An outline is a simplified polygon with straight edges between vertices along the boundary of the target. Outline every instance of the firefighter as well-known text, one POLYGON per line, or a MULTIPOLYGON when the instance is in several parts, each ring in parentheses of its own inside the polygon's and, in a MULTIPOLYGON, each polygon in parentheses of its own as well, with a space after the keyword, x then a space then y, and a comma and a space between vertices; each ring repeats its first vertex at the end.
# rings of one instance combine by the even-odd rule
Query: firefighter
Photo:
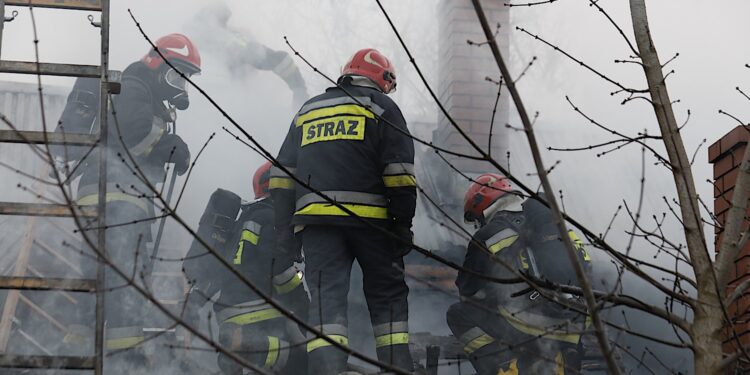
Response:
POLYGON ((196 17, 186 25, 195 31, 195 35, 200 38, 200 43, 208 48, 211 53, 220 56, 233 75, 239 76, 246 75, 253 69, 272 72, 285 83, 292 93, 292 103, 296 109, 309 98, 305 81, 289 53, 279 50, 275 50, 259 42, 247 32, 229 25, 229 21, 232 16, 232 12, 225 2, 219 1, 207 5, 197 13, 196 17))
MULTIPOLYGON (((402 272, 404 255, 411 249, 412 237, 411 227, 416 205, 416 182, 413 170, 414 147, 400 109, 387 95, 396 89, 396 78, 393 64, 375 49, 363 49, 355 53, 343 69, 337 85, 306 102, 294 118, 278 156, 278 165, 272 170, 271 189, 276 209, 276 225, 282 250, 298 254, 301 240, 311 298, 309 322, 329 338, 343 345, 348 345, 347 322, 347 297, 353 260, 357 260, 362 269, 364 294, 368 304, 378 358, 410 372, 413 366, 409 350, 407 287, 402 272), (292 175, 310 187, 294 182, 292 175), (332 204, 320 194, 337 203, 332 204)), ((308 332, 309 374, 336 374, 346 370, 347 353, 308 332)))
MULTIPOLYGON (((145 284, 143 274, 146 244, 151 238, 150 226, 155 213, 153 202, 149 197, 153 195, 144 180, 154 186, 163 180, 166 164, 173 163, 177 174, 182 175, 188 170, 190 153, 187 145, 179 136, 169 132, 169 124, 174 121, 175 110, 186 110, 189 105, 186 81, 152 49, 142 59, 129 65, 122 74, 120 94, 112 96, 112 107, 108 117, 109 141, 107 152, 106 225, 106 249, 108 258, 121 270, 134 275, 132 282, 145 284)), ((105 342, 107 350, 118 351, 112 356, 108 356, 107 373, 127 373, 136 372, 145 359, 142 350, 128 350, 138 347, 144 340, 143 326, 147 303, 133 288, 125 287, 128 282, 111 270, 106 270, 105 285, 108 291, 105 302, 105 342)), ((98 81, 81 81, 74 85, 56 131, 98 133, 99 100, 98 81)), ((199 74, 201 66, 200 54, 195 45, 183 34, 170 34, 157 40, 155 45, 176 68, 186 76, 199 74)), ((76 198, 78 204, 84 206, 98 204, 98 153, 67 152, 59 147, 55 152, 67 162, 75 161, 81 165, 75 169, 81 172, 76 198)))
MULTIPOLYGON (((219 296, 213 306, 219 326, 219 343, 247 360, 274 373, 285 374, 300 374, 306 371, 306 354, 304 350, 304 338, 298 326, 258 295, 240 279, 231 273, 211 255, 200 256, 208 251, 199 241, 194 240, 182 268, 192 286, 187 298, 190 323, 197 324, 196 314, 198 309, 218 292, 219 296)), ((274 227, 274 211, 269 198, 269 184, 271 163, 267 162, 257 169, 253 178, 253 188, 256 200, 252 202, 241 201, 240 197, 228 191, 220 189, 213 193, 199 225, 198 235, 212 246, 230 264, 250 282, 274 298, 303 319, 307 315, 308 297, 303 285, 302 273, 294 259, 277 254, 274 227)), ((224 354, 219 354, 218 365, 225 374, 239 375, 243 374, 241 366, 224 354)))
MULTIPOLYGON (((479 374, 554 374, 577 373, 580 369, 579 349, 580 337, 586 321, 585 316, 569 310, 541 296, 539 292, 525 288, 526 284, 493 282, 469 272, 459 271, 456 284, 463 301, 452 305, 447 312, 447 322, 454 335, 459 339, 467 356, 479 374)), ((496 174, 489 173, 479 176, 470 186, 465 196, 464 207, 465 221, 481 226, 469 244, 463 267, 479 274, 509 280, 523 273, 563 285, 576 285, 577 281, 563 244, 560 240, 551 211, 541 203, 532 199, 524 199, 520 193, 514 191, 506 178, 496 174)), ((588 269, 591 259, 573 230, 568 233, 575 246, 580 259, 588 269)))

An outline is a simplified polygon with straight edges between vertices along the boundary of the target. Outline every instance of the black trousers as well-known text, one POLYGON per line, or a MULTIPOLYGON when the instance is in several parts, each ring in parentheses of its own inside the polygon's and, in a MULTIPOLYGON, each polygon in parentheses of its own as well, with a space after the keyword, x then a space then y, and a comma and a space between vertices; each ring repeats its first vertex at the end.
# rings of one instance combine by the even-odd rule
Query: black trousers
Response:
MULTIPOLYGON (((394 256, 394 242, 383 233, 374 228, 309 225, 302 231, 302 241, 306 264, 306 275, 311 297, 308 323, 317 327, 330 338, 342 344, 348 344, 347 321, 347 295, 349 291, 351 268, 355 258, 360 265, 363 273, 363 286, 375 337, 377 353, 379 360, 412 372, 413 365, 408 346, 408 290, 403 273, 403 257, 394 256)), ((307 345, 309 374, 337 374, 345 370, 348 354, 309 333, 310 340, 307 345)))
MULTIPOLYGON (((281 375, 292 375, 305 374, 306 368, 306 355, 303 347, 293 344, 287 336, 285 318, 281 317, 253 324, 241 325, 223 322, 220 326, 219 341, 222 345, 246 360, 260 367, 281 375)), ((241 375, 245 373, 256 373, 249 369, 245 369, 229 357, 219 352, 218 365, 224 374, 233 375, 241 375)))
POLYGON ((464 347, 464 351, 479 375, 514 374, 563 374, 568 372, 577 373, 580 368, 580 362, 577 357, 577 345, 543 338, 521 332, 515 328, 491 307, 467 302, 460 302, 451 306, 446 315, 448 326, 464 347))

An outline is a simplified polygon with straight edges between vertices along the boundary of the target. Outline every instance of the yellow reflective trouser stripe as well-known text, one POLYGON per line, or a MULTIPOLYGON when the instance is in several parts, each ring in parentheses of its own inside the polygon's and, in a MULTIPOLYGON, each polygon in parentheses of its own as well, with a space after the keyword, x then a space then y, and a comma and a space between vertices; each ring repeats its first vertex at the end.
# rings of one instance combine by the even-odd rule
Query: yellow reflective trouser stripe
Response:
POLYGON ((511 236, 506 238, 490 246, 489 251, 493 254, 494 254, 507 247, 511 245, 517 240, 518 236, 519 235, 513 235, 511 236))
MULTIPOLYGON (((297 211, 294 215, 320 215, 343 216, 350 216, 349 214, 337 206, 327 203, 312 203, 297 211)), ((387 208, 383 207, 363 205, 353 204, 339 204, 352 212, 357 216, 365 218, 388 219, 388 213, 387 208)))
POLYGON ((283 284, 279 285, 274 285, 275 290, 280 294, 285 294, 294 290, 297 286, 301 284, 302 280, 302 276, 301 272, 297 272, 291 279, 283 284))
POLYGON ((268 352, 264 366, 264 367, 269 368, 276 364, 277 360, 278 360, 280 343, 278 337, 268 336, 269 346, 268 352))
POLYGON ((561 352, 558 352, 555 357, 555 362, 556 366, 555 371, 555 375, 565 375, 565 365, 563 356, 561 352))
POLYGON ((561 332, 563 331, 546 330, 542 328, 530 325, 518 318, 512 315, 506 310, 500 308, 500 312, 509 324, 519 331, 529 335, 543 337, 549 339, 576 344, 580 341, 580 334, 561 332))
POLYGON ((397 187, 401 187, 416 186, 416 178, 411 175, 396 175, 394 176, 383 176, 384 185, 389 188, 397 187))
POLYGON ((463 349, 468 355, 479 349, 495 341, 493 338, 486 334, 482 334, 482 335, 474 339, 467 344, 463 349))
POLYGON ((401 332, 403 333, 393 333, 380 336, 376 337, 376 349, 381 347, 390 345, 409 344, 409 333, 401 332))
MULTIPOLYGON (((307 343, 307 351, 308 353, 320 348, 333 345, 321 338, 315 338, 307 343)), ((327 335, 328 338, 342 345, 348 345, 348 337, 341 335, 327 335)))
POLYGON ((246 241, 252 243, 253 245, 257 245, 259 240, 259 236, 249 230, 245 229, 242 233, 241 237, 235 256, 233 260, 233 264, 237 265, 241 264, 244 247, 244 242, 246 241))
POLYGON ((224 321, 223 323, 231 323, 239 325, 244 325, 253 324, 258 322, 276 318, 281 316, 280 312, 274 308, 273 308, 247 313, 234 316, 224 321))
MULTIPOLYGON (((137 206, 143 210, 148 212, 148 204, 146 200, 121 192, 107 192, 105 198, 105 202, 122 201, 131 203, 137 206)), ((98 204, 98 194, 92 194, 78 199, 76 204, 83 206, 90 205, 94 205, 98 204)))
POLYGON ((131 348, 136 346, 145 340, 143 336, 136 336, 132 337, 127 337, 112 339, 106 339, 106 348, 112 350, 131 348))
POLYGON ((291 178, 281 177, 271 177, 269 181, 269 189, 281 189, 294 190, 294 182, 291 178))
POLYGON ((573 230, 568 231, 569 237, 572 241, 576 249, 582 253, 583 255, 583 260, 586 261, 591 261, 591 258, 583 243, 573 230))
POLYGON ((501 368, 498 372, 497 375, 519 375, 519 373, 517 365, 517 360, 513 359, 510 363, 507 370, 501 368))
POLYGON ((359 115, 374 119, 375 115, 369 110, 361 106, 354 104, 346 104, 344 105, 340 105, 312 110, 297 117, 295 125, 300 126, 306 122, 316 119, 325 117, 329 117, 337 115, 359 115))

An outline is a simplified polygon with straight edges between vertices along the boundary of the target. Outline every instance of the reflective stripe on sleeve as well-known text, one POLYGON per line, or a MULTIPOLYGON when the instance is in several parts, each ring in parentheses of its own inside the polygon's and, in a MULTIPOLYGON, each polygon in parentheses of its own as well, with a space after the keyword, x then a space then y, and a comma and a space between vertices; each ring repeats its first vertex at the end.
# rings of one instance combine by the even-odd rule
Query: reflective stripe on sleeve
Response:
POLYGON ((279 274, 273 277, 274 288, 278 294, 285 294, 290 292, 302 283, 303 275, 301 271, 296 268, 296 266, 293 266, 279 274))
POLYGON ((167 128, 166 122, 159 118, 155 117, 152 124, 149 134, 142 140, 136 145, 129 149, 130 153, 134 156, 144 155, 148 155, 161 138, 164 133, 166 132, 167 128))
POLYGON ((384 185, 388 188, 401 187, 416 186, 416 179, 414 175, 414 165, 410 163, 392 163, 386 165, 383 172, 383 179, 384 185))
POLYGON ((582 253, 584 262, 585 261, 591 261, 591 258, 588 252, 585 248, 584 244, 573 230, 569 230, 568 233, 569 237, 573 243, 576 249, 577 250, 582 253))
POLYGON ((285 80, 294 73, 297 69, 295 64, 291 57, 288 54, 271 70, 275 73, 280 77, 285 80))
POLYGON ((489 251, 494 254, 512 245, 519 237, 517 232, 509 228, 507 228, 494 235, 489 239, 485 243, 489 251))
POLYGON ((254 245, 257 245, 259 241, 259 234, 261 230, 261 225, 256 222, 252 221, 248 221, 244 223, 243 229, 233 261, 233 264, 237 265, 241 264, 245 241, 249 242, 254 245))
POLYGON ((415 176, 410 175, 401 175, 397 176, 383 176, 383 180, 385 187, 389 188, 402 187, 416 186, 417 185, 415 176))
MULTIPOLYGON (((294 190, 294 180, 286 172, 279 168, 275 166, 271 168, 269 175, 270 176, 269 183, 269 189, 279 189, 294 190)), ((292 174, 296 173, 296 168, 290 167, 284 167, 292 174)))

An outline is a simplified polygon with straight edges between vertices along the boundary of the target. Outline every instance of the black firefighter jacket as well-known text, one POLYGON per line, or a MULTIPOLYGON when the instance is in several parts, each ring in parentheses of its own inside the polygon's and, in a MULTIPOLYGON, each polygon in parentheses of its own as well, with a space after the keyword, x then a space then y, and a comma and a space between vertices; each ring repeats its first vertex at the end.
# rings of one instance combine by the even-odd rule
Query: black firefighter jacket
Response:
POLYGON ((331 203, 303 185, 294 181, 286 172, 276 167, 272 168, 270 186, 276 206, 277 229, 309 224, 364 226, 363 219, 382 225, 396 225, 410 229, 416 206, 416 180, 414 176, 414 146, 401 111, 393 101, 377 89, 352 84, 350 78, 345 78, 340 87, 333 87, 305 103, 293 120, 278 156, 278 163, 314 190, 321 192, 357 216, 353 218, 350 213, 331 203))

